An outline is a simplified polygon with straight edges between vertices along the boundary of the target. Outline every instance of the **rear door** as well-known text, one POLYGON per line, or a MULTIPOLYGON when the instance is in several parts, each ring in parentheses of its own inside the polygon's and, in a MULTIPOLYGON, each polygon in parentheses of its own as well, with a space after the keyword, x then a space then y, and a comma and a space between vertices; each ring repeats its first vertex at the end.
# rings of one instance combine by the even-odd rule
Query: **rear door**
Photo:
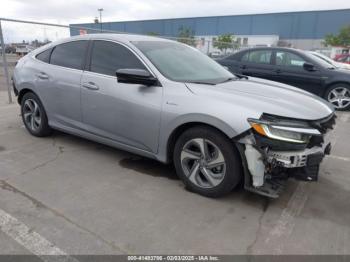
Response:
POLYGON ((304 68, 304 63, 306 62, 313 63, 306 58, 295 52, 287 50, 276 50, 275 55, 275 65, 276 63, 274 78, 273 80, 300 88, 315 94, 320 95, 323 89, 321 88, 322 84, 321 73, 317 67, 315 71, 309 71, 304 68))
POLYGON ((122 44, 110 41, 100 40, 94 40, 91 47, 90 64, 84 73, 82 79, 82 94, 81 98, 82 104, 82 118, 87 130, 91 133, 132 147, 150 152, 156 152, 158 147, 158 139, 161 111, 161 102, 163 89, 159 86, 145 86, 138 84, 134 84, 118 83, 116 73, 117 69, 141 69, 148 70, 146 66, 136 54, 126 46, 122 44))
POLYGON ((83 65, 87 49, 88 41, 86 40, 81 40, 64 43, 55 46, 47 59, 48 52, 44 54, 36 56, 38 60, 51 63, 38 63, 37 68, 37 87, 42 98, 42 100, 49 116, 50 122, 53 122, 57 125, 63 125, 69 127, 78 127, 81 123, 80 100, 80 81, 81 81, 83 65))
POLYGON ((255 77, 267 79, 272 80, 274 67, 272 63, 272 56, 273 50, 271 49, 262 49, 254 50, 254 49, 246 52, 241 58, 240 62, 240 66, 239 66, 241 74, 242 74, 255 77))

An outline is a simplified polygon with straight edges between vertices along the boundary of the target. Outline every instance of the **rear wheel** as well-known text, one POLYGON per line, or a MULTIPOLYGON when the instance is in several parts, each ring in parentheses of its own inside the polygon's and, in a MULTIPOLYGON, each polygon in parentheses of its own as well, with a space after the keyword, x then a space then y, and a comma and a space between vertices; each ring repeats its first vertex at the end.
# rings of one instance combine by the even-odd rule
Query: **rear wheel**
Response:
POLYGON ((173 158, 176 170, 179 176, 183 181, 187 188, 192 191, 208 197, 219 197, 228 193, 239 183, 242 173, 241 162, 237 151, 231 141, 224 135, 211 127, 202 127, 194 127, 184 132, 178 139, 175 145, 174 154, 173 158))
POLYGON ((327 91, 325 97, 327 101, 333 104, 336 109, 342 111, 350 109, 350 85, 343 83, 339 83, 341 84, 336 84, 331 86, 327 91))
POLYGON ((47 116, 44 108, 41 102, 37 96, 33 93, 29 92, 24 95, 21 101, 21 113, 23 122, 27 130, 33 135, 38 137, 42 137, 50 135, 52 133, 52 129, 49 127, 48 122, 47 116))

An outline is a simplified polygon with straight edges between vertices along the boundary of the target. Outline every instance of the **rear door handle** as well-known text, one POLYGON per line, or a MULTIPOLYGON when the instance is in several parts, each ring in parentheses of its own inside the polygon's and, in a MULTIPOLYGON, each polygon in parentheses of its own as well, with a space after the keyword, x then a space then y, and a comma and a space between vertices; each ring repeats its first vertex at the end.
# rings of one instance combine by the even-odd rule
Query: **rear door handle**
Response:
POLYGON ((37 77, 43 80, 45 80, 49 79, 49 77, 46 73, 42 72, 41 71, 38 75, 37 73, 37 77))
POLYGON ((99 87, 93 82, 86 82, 88 83, 84 83, 82 86, 87 89, 92 90, 99 90, 99 87))

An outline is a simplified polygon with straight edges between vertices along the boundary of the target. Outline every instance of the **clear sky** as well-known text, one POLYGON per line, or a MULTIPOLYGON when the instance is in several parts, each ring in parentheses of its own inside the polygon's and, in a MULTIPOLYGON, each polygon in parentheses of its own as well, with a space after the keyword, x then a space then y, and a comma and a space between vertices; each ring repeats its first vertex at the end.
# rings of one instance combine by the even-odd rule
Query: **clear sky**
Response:
MULTIPOLYGON (((131 0, 34 0, 0 0, 0 17, 63 24, 92 22, 98 14, 97 8, 104 8, 102 21, 118 21, 182 17, 205 16, 262 13, 292 11, 319 10, 350 8, 350 0, 250 0, 248 1, 236 0, 131 0)), ((8 23, 3 23, 3 28, 5 32, 5 41, 10 42, 26 39, 37 38, 42 39, 47 37, 54 40, 68 34, 68 31, 56 28, 8 23)))

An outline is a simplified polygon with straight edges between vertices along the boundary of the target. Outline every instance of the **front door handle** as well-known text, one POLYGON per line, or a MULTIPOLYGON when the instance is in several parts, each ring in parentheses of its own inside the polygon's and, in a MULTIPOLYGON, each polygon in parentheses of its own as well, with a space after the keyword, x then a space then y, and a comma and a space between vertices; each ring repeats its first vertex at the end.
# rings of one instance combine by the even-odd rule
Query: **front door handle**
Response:
POLYGON ((92 90, 99 90, 99 87, 93 82, 86 82, 88 83, 84 83, 82 86, 87 89, 92 90))
POLYGON ((41 71, 38 75, 37 73, 37 77, 43 80, 45 80, 49 79, 49 77, 46 73, 42 72, 41 71))

